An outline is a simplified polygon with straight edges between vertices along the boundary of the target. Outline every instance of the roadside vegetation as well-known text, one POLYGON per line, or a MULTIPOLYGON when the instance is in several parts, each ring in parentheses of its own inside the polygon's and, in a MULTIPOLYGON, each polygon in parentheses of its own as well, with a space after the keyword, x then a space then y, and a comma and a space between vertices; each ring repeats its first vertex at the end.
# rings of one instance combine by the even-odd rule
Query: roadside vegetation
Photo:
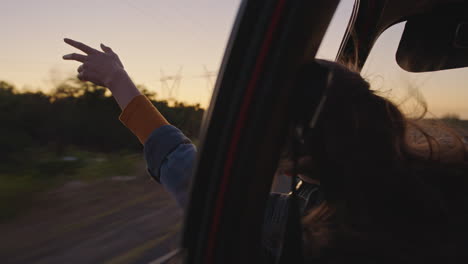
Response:
MULTIPOLYGON (((103 87, 71 79, 62 83, 50 93, 20 91, 11 84, 0 81, 0 119, 1 123, 0 136, 0 221, 8 220, 27 209, 33 204, 35 196, 71 181, 92 181, 110 177, 131 175, 142 162, 142 146, 138 141, 123 125, 118 119, 120 109, 103 87)), ((171 104, 163 100, 157 100, 156 94, 148 92, 144 87, 140 87, 170 122, 182 129, 184 133, 197 143, 199 129, 204 110, 198 105, 188 105, 178 102, 171 104)))

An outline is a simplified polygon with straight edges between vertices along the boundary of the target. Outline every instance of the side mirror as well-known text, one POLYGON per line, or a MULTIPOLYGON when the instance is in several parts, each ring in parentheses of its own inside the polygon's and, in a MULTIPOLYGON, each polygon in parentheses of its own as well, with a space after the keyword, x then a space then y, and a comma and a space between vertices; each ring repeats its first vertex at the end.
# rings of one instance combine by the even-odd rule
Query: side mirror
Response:
POLYGON ((464 4, 454 4, 433 10, 431 13, 410 17, 407 22, 396 54, 396 59, 399 66, 405 70, 412 72, 426 72, 457 68, 468 67, 468 5, 464 4))

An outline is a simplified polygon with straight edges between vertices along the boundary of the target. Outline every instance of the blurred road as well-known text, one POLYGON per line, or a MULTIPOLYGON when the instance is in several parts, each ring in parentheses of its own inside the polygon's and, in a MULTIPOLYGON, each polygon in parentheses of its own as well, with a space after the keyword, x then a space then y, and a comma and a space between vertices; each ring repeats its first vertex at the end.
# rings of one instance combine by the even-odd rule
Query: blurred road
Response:
POLYGON ((162 187, 151 179, 142 169, 136 176, 129 177, 119 176, 90 183, 82 182, 71 182, 39 197, 30 211, 20 216, 13 222, 0 224, 0 263, 16 264, 21 263, 45 263, 49 264, 78 263, 100 263, 109 264, 132 263, 147 263, 163 255, 177 247, 183 218, 182 213, 173 199, 166 193, 162 187))

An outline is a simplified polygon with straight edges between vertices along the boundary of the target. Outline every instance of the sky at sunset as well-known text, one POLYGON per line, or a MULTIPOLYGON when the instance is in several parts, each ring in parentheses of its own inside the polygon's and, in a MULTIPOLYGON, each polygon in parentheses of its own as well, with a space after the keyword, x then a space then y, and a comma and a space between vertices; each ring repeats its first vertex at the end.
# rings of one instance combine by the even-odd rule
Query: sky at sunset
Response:
MULTIPOLYGON (((119 55, 130 75, 137 84, 142 84, 159 94, 160 98, 167 96, 161 85, 161 68, 167 76, 174 74, 182 66, 182 79, 177 95, 179 100, 194 103, 200 102, 204 107, 209 103, 211 92, 207 80, 200 76, 205 74, 204 64, 209 71, 217 71, 241 0, 201 0, 197 1, 181 0, 44 0, 40 1, 24 0, 2 0, 2 16, 0 16, 0 33, 2 37, 0 53, 0 79, 13 83, 19 88, 48 90, 63 79, 75 75, 78 62, 62 61, 62 55, 76 51, 61 41, 66 37, 81 41, 96 48, 103 43, 113 48, 119 55)), ((394 57, 403 26, 398 24, 382 35, 375 47, 363 71, 363 75, 368 78, 376 89, 390 93, 397 101, 404 96, 408 86, 417 86, 427 102, 431 111, 437 115, 448 113, 457 113, 468 119, 468 106, 465 102, 468 97, 468 78, 467 69, 453 70, 435 73, 415 74, 406 73, 397 66, 394 57)), ((342 0, 317 57, 334 59, 354 4, 352 0, 342 0)))
POLYGON ((404 22, 391 27, 381 35, 374 46, 366 63, 362 71, 362 75, 369 81, 374 89, 389 97, 394 100, 397 104, 402 102, 409 93, 413 95, 412 100, 407 101, 402 107, 405 112, 411 116, 416 116, 421 113, 420 108, 416 102, 415 98, 421 95, 421 99, 427 102, 429 112, 426 117, 441 117, 446 114, 456 114, 465 119, 468 119, 468 68, 455 69, 423 73, 414 73, 406 72, 398 66, 395 57, 401 35, 404 29, 404 22))
POLYGON ((119 55, 129 73, 136 83, 144 85, 163 96, 160 82, 160 69, 167 75, 175 74, 179 68, 183 66, 179 95, 179 99, 192 102, 199 101, 206 105, 210 94, 206 79, 196 77, 205 73, 203 64, 211 71, 216 71, 220 64, 224 50, 240 1, 236 0, 223 1, 213 0, 190 1, 148 0, 83 0, 79 1, 61 0, 44 0, 40 1, 22 0, 2 0, 2 15, 0 19, 0 34, 2 38, 0 53, 0 78, 13 83, 20 88, 26 86, 33 90, 39 88, 46 90, 62 79, 75 75, 79 62, 62 61, 61 56, 76 50, 62 42, 64 37, 75 39, 97 48, 101 42, 113 48, 119 55))

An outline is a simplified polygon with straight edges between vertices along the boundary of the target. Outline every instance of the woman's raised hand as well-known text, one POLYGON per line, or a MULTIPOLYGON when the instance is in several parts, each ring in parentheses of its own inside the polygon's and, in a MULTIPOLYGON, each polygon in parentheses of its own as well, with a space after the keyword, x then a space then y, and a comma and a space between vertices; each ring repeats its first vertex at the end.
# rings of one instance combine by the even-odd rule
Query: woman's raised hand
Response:
POLYGON ((111 84, 113 80, 119 79, 119 77, 126 74, 123 65, 118 56, 111 48, 101 44, 102 52, 77 41, 71 39, 65 38, 64 42, 84 52, 86 55, 75 53, 68 54, 63 56, 63 59, 68 60, 74 60, 82 63, 78 68, 78 78, 83 81, 89 81, 97 85, 107 87, 111 89, 111 84))
POLYGON ((95 84, 109 88, 113 96, 121 108, 123 110, 133 98, 141 94, 124 69, 124 67, 117 54, 112 51, 112 49, 102 44, 101 45, 102 52, 79 42, 66 38, 63 40, 68 44, 84 52, 86 55, 75 53, 68 54, 63 56, 63 59, 68 60, 73 60, 83 63, 78 68, 78 78, 83 81, 89 81, 95 84))

